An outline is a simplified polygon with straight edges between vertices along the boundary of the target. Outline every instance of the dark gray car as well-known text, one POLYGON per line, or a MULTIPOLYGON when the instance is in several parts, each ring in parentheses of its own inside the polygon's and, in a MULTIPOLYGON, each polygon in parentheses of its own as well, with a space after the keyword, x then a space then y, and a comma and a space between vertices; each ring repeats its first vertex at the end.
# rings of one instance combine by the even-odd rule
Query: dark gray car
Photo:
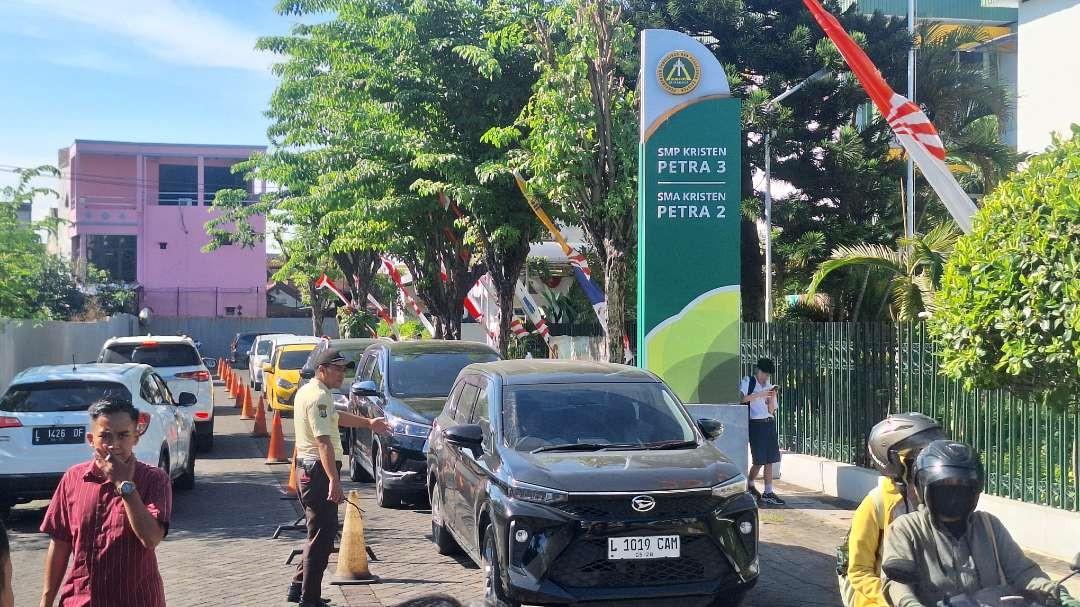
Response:
POLYGON ((758 576, 758 512, 741 471, 709 441, 724 431, 716 420, 693 420, 674 394, 653 374, 635 367, 582 361, 516 360, 466 366, 434 424, 426 450, 433 540, 443 555, 460 548, 486 572, 486 604, 496 606, 585 604, 738 605, 758 576))
POLYGON ((375 480, 378 505, 386 507, 397 505, 404 496, 412 495, 422 499, 424 495, 426 463, 424 448, 431 426, 431 420, 440 412, 461 369, 470 364, 500 360, 498 352, 483 343, 443 340, 422 340, 400 342, 380 341, 368 347, 358 364, 356 376, 350 388, 349 411, 368 417, 385 417, 390 429, 383 434, 374 434, 367 428, 354 428, 349 453, 350 476, 354 480, 375 480))

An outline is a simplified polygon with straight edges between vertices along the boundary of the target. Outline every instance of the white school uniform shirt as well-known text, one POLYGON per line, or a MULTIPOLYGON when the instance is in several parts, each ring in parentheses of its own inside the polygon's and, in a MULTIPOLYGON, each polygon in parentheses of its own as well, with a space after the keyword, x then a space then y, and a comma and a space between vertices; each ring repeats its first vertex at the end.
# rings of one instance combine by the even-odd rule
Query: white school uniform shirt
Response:
POLYGON ((767 391, 775 385, 771 383, 759 384, 756 379, 749 376, 744 376, 741 381, 739 388, 741 395, 748 396, 747 387, 749 384, 753 393, 748 404, 751 419, 768 419, 774 417, 769 413, 767 391))

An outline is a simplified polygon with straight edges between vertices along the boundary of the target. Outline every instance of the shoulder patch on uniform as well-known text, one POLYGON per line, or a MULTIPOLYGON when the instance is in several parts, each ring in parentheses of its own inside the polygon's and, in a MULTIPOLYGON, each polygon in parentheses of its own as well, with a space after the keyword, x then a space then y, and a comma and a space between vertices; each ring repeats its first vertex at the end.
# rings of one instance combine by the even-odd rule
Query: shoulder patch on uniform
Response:
POLYGON ((321 417, 326 418, 328 414, 327 411, 327 405, 321 404, 317 405, 317 406, 319 410, 319 413, 321 417))

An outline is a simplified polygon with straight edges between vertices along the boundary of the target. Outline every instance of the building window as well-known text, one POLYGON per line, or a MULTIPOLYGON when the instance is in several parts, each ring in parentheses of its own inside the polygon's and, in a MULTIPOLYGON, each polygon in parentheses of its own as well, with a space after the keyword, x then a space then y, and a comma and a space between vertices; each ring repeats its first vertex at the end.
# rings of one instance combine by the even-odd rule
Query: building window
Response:
POLYGON ((181 165, 163 164, 159 166, 158 205, 175 206, 192 206, 197 204, 198 194, 198 178, 197 173, 198 167, 194 165, 181 165))
POLYGON ((226 167, 204 166, 204 202, 206 206, 210 206, 213 202, 217 192, 226 189, 242 189, 250 192, 248 184, 244 179, 244 172, 233 174, 230 167, 226 167))
POLYGON ((98 269, 106 271, 111 281, 128 282, 135 282, 137 278, 136 266, 137 254, 137 237, 130 235, 89 235, 87 241, 87 261, 98 269))

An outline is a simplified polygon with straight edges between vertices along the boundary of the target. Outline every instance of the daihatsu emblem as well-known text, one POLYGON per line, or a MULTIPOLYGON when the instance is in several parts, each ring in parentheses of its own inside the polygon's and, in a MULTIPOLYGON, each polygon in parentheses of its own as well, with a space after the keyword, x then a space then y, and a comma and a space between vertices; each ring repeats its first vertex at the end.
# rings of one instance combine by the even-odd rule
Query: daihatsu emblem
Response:
POLYGON ((644 495, 633 497, 631 503, 634 510, 638 512, 649 512, 655 507, 656 503, 654 498, 644 495))

